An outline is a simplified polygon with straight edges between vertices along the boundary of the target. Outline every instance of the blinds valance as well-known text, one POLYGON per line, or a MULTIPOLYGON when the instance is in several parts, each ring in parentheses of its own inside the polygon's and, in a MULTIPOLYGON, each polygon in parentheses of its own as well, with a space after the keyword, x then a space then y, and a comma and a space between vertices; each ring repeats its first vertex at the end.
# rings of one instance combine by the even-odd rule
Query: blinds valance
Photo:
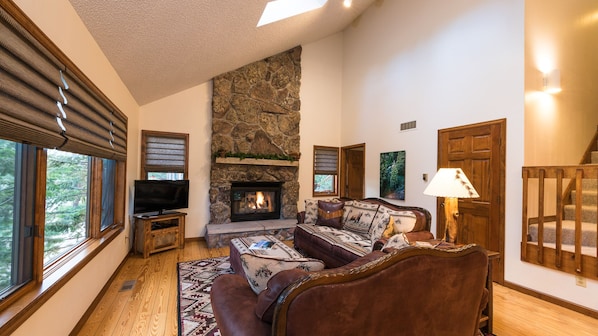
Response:
POLYGON ((315 153, 314 158, 314 173, 324 175, 336 174, 338 170, 338 148, 315 147, 314 149, 315 153))
POLYGON ((0 136, 9 140, 105 158, 121 160, 126 160, 127 119, 63 53, 11 2, 1 2, 0 14, 0 136))
POLYGON ((185 173, 186 159, 188 151, 187 146, 187 134, 175 134, 163 132, 149 131, 142 131, 143 143, 145 144, 144 159, 145 169, 148 171, 167 171, 185 173))

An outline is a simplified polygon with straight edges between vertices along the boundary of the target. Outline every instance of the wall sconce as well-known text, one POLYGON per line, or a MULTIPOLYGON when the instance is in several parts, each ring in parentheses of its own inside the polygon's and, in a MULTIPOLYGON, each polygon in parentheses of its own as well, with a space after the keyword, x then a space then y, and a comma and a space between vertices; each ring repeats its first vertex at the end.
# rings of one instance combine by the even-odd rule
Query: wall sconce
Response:
POLYGON ((461 168, 440 168, 427 187, 424 191, 424 194, 439 197, 444 197, 445 227, 443 240, 453 243, 457 243, 458 224, 457 217, 459 216, 458 207, 458 198, 478 198, 479 195, 461 168))
POLYGON ((543 73, 543 80, 542 84, 543 86, 543 91, 550 94, 554 94, 558 93, 562 91, 561 87, 560 78, 560 71, 557 69, 555 69, 551 71, 546 73, 543 73))
POLYGON ((343 6, 346 8, 350 8, 352 4, 352 0, 344 0, 343 2, 343 6))

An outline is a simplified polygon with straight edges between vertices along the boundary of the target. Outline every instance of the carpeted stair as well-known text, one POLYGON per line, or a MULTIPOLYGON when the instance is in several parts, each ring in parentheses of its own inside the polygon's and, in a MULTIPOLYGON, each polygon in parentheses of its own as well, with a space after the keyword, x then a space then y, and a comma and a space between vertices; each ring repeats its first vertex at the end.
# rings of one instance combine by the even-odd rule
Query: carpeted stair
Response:
MULTIPOLYGON (((597 228, 598 218, 597 208, 598 198, 598 180, 594 179, 582 179, 582 247, 596 247, 597 228)), ((575 210, 576 190, 572 190, 570 197, 570 204, 564 206, 562 226, 562 245, 575 245, 575 210)), ((544 222, 544 243, 553 244, 556 242, 556 222, 544 222)), ((538 238, 538 224, 530 224, 528 232, 531 237, 531 241, 537 242, 538 238)), ((593 151, 591 155, 591 164, 598 164, 598 151, 593 151)))

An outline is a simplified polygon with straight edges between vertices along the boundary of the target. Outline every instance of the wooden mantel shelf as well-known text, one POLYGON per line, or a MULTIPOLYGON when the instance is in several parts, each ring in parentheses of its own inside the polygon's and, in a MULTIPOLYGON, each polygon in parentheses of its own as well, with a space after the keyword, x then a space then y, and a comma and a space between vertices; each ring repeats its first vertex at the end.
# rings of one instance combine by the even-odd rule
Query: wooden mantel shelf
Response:
POLYGON ((277 160, 264 159, 246 158, 242 159, 234 157, 225 157, 227 158, 220 157, 216 157, 216 163, 228 164, 247 165, 255 165, 278 166, 284 166, 299 167, 299 161, 277 160))

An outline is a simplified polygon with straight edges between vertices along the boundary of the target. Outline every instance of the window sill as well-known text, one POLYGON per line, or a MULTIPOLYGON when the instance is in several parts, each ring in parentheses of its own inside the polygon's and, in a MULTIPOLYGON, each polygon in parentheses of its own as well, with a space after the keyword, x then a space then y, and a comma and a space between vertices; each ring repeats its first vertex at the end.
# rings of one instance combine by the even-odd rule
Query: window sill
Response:
POLYGON ((114 227, 100 239, 92 239, 82 246, 76 254, 62 265, 46 276, 41 283, 25 285, 25 293, 13 302, 9 304, 1 311, 0 320, 0 335, 7 335, 13 332, 32 315, 38 309, 56 293, 83 268, 123 231, 123 227, 114 227))

